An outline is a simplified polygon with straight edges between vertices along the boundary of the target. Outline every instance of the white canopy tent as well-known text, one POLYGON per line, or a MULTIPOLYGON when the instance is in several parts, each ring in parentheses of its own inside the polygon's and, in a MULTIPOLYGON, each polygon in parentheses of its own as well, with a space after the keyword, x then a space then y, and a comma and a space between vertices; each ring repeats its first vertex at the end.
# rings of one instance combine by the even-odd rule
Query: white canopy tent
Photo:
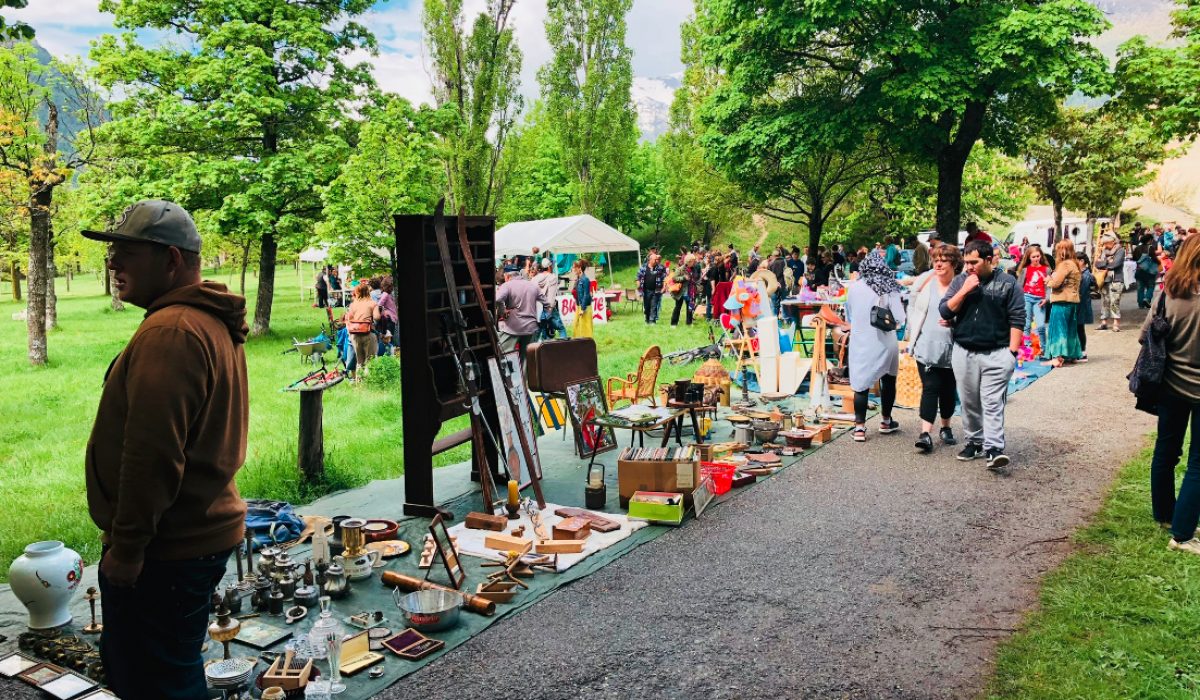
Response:
POLYGON ((496 256, 530 255, 534 247, 557 254, 608 253, 611 280, 612 275, 611 252, 640 252, 640 243, 590 215, 577 216, 507 224, 496 233, 496 256))
POLYGON ((299 256, 300 262, 307 263, 320 263, 325 261, 327 257, 329 248, 327 244, 322 245, 302 251, 299 256))

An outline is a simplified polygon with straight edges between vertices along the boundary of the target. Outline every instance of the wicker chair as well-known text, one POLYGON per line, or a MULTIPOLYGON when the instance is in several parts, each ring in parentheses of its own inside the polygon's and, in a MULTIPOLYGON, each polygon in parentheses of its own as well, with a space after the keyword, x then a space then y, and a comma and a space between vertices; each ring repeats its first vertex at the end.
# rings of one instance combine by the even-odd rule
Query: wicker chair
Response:
POLYGON ((608 379, 607 392, 608 400, 610 407, 615 408, 618 401, 628 401, 632 404, 636 404, 641 400, 649 400, 651 406, 656 406, 657 377, 662 363, 662 354, 659 346, 655 345, 649 348, 641 358, 637 372, 628 374, 626 379, 615 377, 608 379))

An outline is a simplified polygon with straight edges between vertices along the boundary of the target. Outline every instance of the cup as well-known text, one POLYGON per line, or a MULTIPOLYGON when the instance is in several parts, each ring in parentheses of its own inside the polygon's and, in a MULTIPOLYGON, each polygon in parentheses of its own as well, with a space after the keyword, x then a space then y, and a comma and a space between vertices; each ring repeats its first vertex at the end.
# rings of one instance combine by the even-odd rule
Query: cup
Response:
POLYGON ((367 523, 364 519, 356 518, 353 518, 342 521, 341 525, 342 543, 344 547, 344 553, 348 560, 356 557, 362 554, 365 550, 365 534, 363 529, 367 523))
POLYGON ((284 691, 281 687, 273 686, 265 689, 261 695, 262 700, 284 700, 286 696, 284 691))

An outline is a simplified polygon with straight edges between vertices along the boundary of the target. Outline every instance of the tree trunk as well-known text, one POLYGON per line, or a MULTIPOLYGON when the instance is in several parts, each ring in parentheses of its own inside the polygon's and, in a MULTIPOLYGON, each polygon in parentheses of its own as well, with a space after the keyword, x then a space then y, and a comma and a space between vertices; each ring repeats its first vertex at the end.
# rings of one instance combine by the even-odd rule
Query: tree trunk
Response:
POLYGON ((1054 220, 1054 233, 1051 245, 1055 244, 1064 237, 1063 222, 1063 199, 1060 197, 1052 197, 1053 212, 1054 220))
POLYGON ((962 222, 962 185, 965 166, 974 145, 981 135, 987 108, 987 101, 968 103, 959 119, 957 132, 951 137, 953 126, 953 116, 945 116, 941 122, 946 131, 947 141, 936 154, 938 173, 938 190, 935 228, 945 243, 958 244, 962 222))
POLYGON ((324 475, 325 457, 323 437, 323 390, 300 391, 300 413, 298 437, 298 467, 305 480, 310 482, 320 480, 324 475))
POLYGON ((53 187, 44 183, 39 190, 31 199, 31 222, 29 246, 27 310, 28 355, 29 363, 36 366, 44 365, 48 358, 46 331, 47 252, 50 238, 50 208, 52 201, 53 187))
POLYGON ((270 330, 270 320, 272 307, 277 250, 277 245, 274 228, 269 232, 264 233, 261 246, 259 283, 252 334, 258 336, 267 334, 270 330))
POLYGON ((15 260, 10 262, 10 268, 12 284, 12 290, 13 300, 19 302, 22 298, 20 280, 20 273, 19 266, 15 260))
POLYGON ((111 250, 106 256, 105 278, 106 292, 111 298, 111 306, 114 311, 119 312, 124 312, 124 307, 114 283, 114 279, 115 273, 107 268, 107 263, 111 258, 111 250))
POLYGON ((57 299, 55 286, 57 269, 56 266, 54 244, 52 239, 48 242, 47 251, 46 303, 46 326, 47 330, 52 330, 57 328, 57 299))
POLYGON ((240 272, 240 289, 239 294, 245 297, 245 292, 246 276, 248 264, 248 250, 243 250, 240 272))
MULTIPOLYGON (((809 217, 808 225, 809 231, 809 255, 817 255, 818 248, 823 230, 823 222, 819 215, 809 217)), ((814 202, 813 211, 820 211, 814 202)))

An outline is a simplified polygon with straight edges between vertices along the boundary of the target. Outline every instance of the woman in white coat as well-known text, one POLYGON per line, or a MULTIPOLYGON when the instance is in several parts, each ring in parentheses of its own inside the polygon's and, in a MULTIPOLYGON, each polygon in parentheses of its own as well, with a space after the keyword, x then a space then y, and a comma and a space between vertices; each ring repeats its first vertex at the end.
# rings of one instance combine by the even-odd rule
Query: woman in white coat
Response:
POLYGON ((900 286, 882 256, 869 255, 860 263, 859 272, 860 278, 848 288, 846 305, 847 319, 851 325, 848 367, 851 387, 854 391, 855 428, 853 434, 854 440, 860 442, 866 439, 866 418, 870 390, 878 380, 881 385, 881 406, 882 418, 878 432, 886 434, 898 431, 900 426, 892 417, 899 366, 899 351, 896 331, 882 331, 871 324, 873 309, 877 306, 889 308, 898 327, 905 323, 905 312, 901 301, 900 286))

